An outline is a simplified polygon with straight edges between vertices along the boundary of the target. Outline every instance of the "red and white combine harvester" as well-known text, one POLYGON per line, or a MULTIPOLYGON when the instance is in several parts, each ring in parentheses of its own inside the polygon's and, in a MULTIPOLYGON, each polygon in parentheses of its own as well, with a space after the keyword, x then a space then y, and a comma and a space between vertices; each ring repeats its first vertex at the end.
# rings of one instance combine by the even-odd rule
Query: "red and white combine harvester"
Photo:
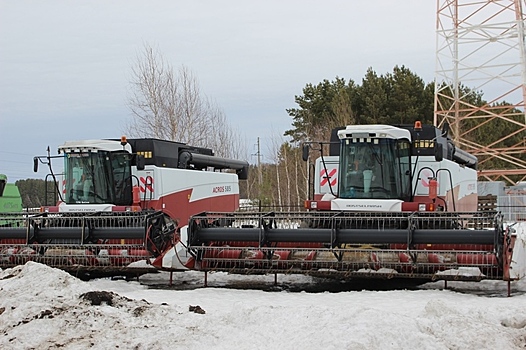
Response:
POLYGON ((433 280, 462 280, 479 281, 483 279, 517 280, 525 275, 525 262, 524 225, 513 226, 504 223, 498 212, 477 212, 477 158, 455 147, 446 130, 440 130, 433 126, 423 126, 418 122, 413 125, 390 126, 384 125, 352 125, 335 131, 329 144, 330 152, 328 157, 323 156, 323 143, 311 143, 304 146, 304 160, 308 159, 309 147, 322 151, 322 156, 316 161, 314 197, 306 202, 306 212, 234 213, 210 213, 195 215, 190 220, 187 230, 182 230, 182 241, 188 241, 186 247, 173 250, 163 260, 164 267, 176 266, 175 262, 186 261, 186 267, 206 271, 222 271, 245 274, 278 273, 295 273, 346 278, 413 278, 433 280), (522 232, 514 232, 518 226, 522 232))
POLYGON ((67 142, 58 148, 58 156, 36 157, 34 167, 37 172, 39 162, 48 164, 60 195, 58 205, 44 206, 39 214, 33 215, 18 213, 0 214, 0 267, 4 268, 22 264, 28 261, 37 261, 87 277, 107 275, 139 275, 157 269, 163 256, 179 240, 178 227, 186 225, 190 216, 203 211, 236 211, 239 204, 239 178, 246 179, 248 170, 248 162, 216 157, 210 149, 189 146, 185 144, 155 139, 128 139, 124 137, 119 140, 91 140, 67 142), (60 182, 54 174, 51 165, 51 158, 63 158, 64 167, 60 182))

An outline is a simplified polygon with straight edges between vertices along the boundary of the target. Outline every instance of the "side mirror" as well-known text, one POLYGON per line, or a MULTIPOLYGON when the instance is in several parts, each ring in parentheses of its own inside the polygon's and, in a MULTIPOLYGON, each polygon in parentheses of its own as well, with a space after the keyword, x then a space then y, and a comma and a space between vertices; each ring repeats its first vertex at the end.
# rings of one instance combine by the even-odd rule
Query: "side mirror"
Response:
POLYGON ((38 158, 36 157, 34 157, 33 162, 34 163, 33 166, 33 170, 35 173, 38 172, 38 158))
POLYGON ((136 158, 136 164, 137 170, 141 171, 145 169, 145 158, 141 155, 137 155, 136 158))
POLYGON ((435 143, 434 151, 435 159, 437 162, 441 162, 443 159, 443 145, 439 143, 435 143))
POLYGON ((302 157, 303 161, 308 161, 309 155, 309 147, 311 147, 307 144, 303 144, 302 153, 302 157))

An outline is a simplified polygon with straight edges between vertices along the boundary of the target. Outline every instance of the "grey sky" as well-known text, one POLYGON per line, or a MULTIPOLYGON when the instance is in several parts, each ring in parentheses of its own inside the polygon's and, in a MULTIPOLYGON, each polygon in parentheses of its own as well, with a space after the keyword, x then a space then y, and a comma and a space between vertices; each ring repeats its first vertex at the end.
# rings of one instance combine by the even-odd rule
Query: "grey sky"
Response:
POLYGON ((395 65, 405 65, 429 83, 433 79, 435 48, 435 1, 410 0, 402 1, 383 0, 265 1, 186 1, 174 0, 140 1, 136 0, 116 1, 52 1, 0 0, 0 173, 6 173, 10 182, 27 178, 44 178, 47 169, 32 173, 32 156, 44 155, 48 144, 54 156, 58 145, 67 140, 120 137, 130 113, 126 104, 129 88, 131 66, 145 43, 157 48, 175 69, 184 64, 197 76, 203 93, 216 101, 232 124, 246 140, 250 153, 254 153, 257 136, 261 139, 263 155, 268 154, 268 145, 291 127, 291 119, 284 109, 295 107, 294 96, 301 94, 305 84, 340 77, 360 82, 369 66, 379 74, 390 72, 395 65))

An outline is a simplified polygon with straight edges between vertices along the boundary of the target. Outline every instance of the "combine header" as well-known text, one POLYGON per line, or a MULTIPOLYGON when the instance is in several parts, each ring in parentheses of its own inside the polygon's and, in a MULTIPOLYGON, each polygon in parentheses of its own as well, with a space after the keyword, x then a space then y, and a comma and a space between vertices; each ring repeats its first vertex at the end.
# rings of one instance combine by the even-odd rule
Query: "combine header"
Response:
MULTIPOLYGON (((513 229, 505 224, 498 212, 477 212, 477 159, 454 146, 447 133, 432 126, 423 126, 418 122, 413 126, 355 125, 334 131, 329 158, 322 156, 316 161, 315 197, 305 202, 307 212, 235 213, 206 213, 193 216, 188 225, 187 251, 178 250, 177 261, 188 258, 187 267, 203 271, 221 271, 246 274, 279 273, 296 273, 347 278, 413 278, 433 280, 466 280, 499 279, 509 281, 520 278, 524 273, 524 262, 512 261, 516 236, 513 229), (521 265, 512 270, 512 263, 521 265)), ((308 160, 308 150, 318 144, 323 151, 323 143, 305 145, 303 159, 308 160)), ((168 258, 163 264, 171 265, 168 258)))
POLYGON ((189 248, 195 260, 193 267, 205 271, 227 271, 233 273, 301 273, 321 276, 360 277, 389 277, 471 280, 503 278, 503 267, 509 251, 505 243, 505 231, 498 215, 489 212, 478 215, 471 213, 362 213, 351 212, 332 213, 289 213, 282 212, 227 215, 210 213, 193 217, 188 228, 189 248))
POLYGON ((0 267, 4 268, 22 264, 30 260, 40 262, 87 277, 110 275, 138 275, 149 272, 157 271, 156 262, 180 239, 176 228, 187 224, 190 215, 207 210, 237 210, 239 201, 238 177, 247 178, 248 162, 216 157, 210 149, 192 147, 185 144, 155 139, 128 139, 124 137, 120 140, 95 140, 67 142, 58 149, 59 156, 36 157, 34 167, 36 172, 39 162, 48 164, 60 197, 57 205, 43 206, 38 214, 20 213, 0 213, 0 267), (51 158, 62 158, 64 163, 64 171, 59 181, 52 171, 51 158), (233 172, 222 172, 230 168, 233 172))

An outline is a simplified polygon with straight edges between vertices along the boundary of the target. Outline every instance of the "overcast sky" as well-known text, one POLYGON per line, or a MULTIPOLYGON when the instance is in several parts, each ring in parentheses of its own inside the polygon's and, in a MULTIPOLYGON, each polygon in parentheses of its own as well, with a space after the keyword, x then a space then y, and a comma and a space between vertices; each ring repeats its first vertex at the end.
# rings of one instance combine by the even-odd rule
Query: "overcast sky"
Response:
POLYGON ((294 95, 301 95, 306 83, 316 84, 325 79, 333 80, 336 76, 361 82, 369 66, 379 74, 390 73, 395 65, 404 65, 428 82, 434 79, 436 1, 409 0, 343 1, 274 0, 264 1, 181 1, 177 0, 139 1, 135 0, 117 1, 54 1, 0 0, 0 173, 6 173, 10 182, 28 178, 44 178, 46 171, 32 173, 32 156, 44 155, 48 144, 54 156, 58 146, 67 140, 120 137, 130 113, 127 103, 130 89, 131 68, 145 44, 158 48, 166 60, 175 68, 185 65, 197 76, 203 93, 217 102, 247 144, 248 153, 255 153, 257 138, 261 139, 261 150, 267 158, 270 143, 292 127, 286 108, 295 108, 294 95))

